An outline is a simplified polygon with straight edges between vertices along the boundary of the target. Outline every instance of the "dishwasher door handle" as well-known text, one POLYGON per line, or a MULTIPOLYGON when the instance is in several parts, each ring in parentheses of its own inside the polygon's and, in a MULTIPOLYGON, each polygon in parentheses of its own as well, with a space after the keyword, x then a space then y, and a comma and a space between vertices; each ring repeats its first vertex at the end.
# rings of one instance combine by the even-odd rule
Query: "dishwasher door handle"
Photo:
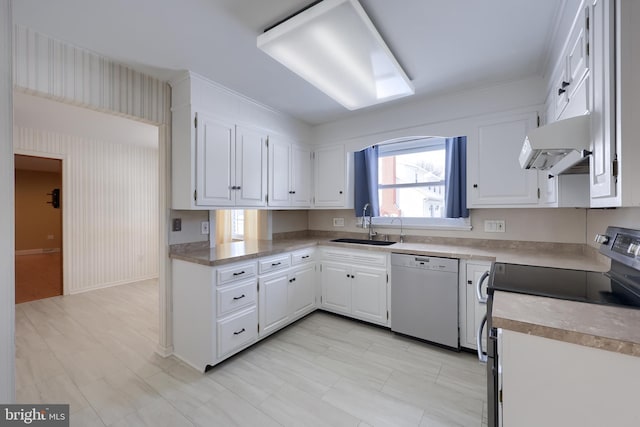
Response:
POLYGON ((477 331, 476 341, 478 358, 480 362, 486 363, 488 359, 487 354, 482 347, 482 340, 483 332, 486 326, 487 322, 487 315, 485 315, 477 331))
POLYGON ((485 296, 483 297, 481 289, 483 282, 487 279, 489 275, 489 271, 485 271, 476 284, 476 292, 477 298, 480 303, 485 304, 487 303, 487 297, 485 296))

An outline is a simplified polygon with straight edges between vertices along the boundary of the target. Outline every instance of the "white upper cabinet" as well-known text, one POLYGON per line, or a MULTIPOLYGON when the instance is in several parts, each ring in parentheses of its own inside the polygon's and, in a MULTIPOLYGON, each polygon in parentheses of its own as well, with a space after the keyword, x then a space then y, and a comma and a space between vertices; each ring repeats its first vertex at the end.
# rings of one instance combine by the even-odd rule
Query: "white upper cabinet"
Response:
POLYGON ((271 137, 269 141, 269 192, 268 205, 276 207, 309 207, 311 203, 311 152, 308 148, 294 144, 276 137, 271 137))
POLYGON ((235 205, 246 207, 258 207, 266 205, 267 183, 267 142, 268 138, 265 131, 240 126, 236 126, 235 160, 235 180, 233 187, 235 186, 235 205))
POLYGON ((196 114, 196 180, 195 197, 196 205, 209 207, 228 206, 258 207, 265 205, 266 201, 267 170, 266 166, 267 154, 267 137, 259 131, 238 126, 217 119, 204 114, 196 114))
MULTIPOLYGON (((293 118, 286 118, 256 103, 193 73, 187 72, 170 82, 172 89, 172 148, 171 205, 173 209, 210 209, 236 207, 249 208, 266 208, 269 185, 269 155, 268 143, 272 135, 283 135, 292 140, 305 137, 304 129, 293 118)), ((283 190, 287 200, 280 205, 275 202, 273 206, 310 206, 310 164, 309 153, 302 165, 293 167, 298 151, 292 151, 292 145, 287 144, 282 158, 282 151, 271 157, 277 161, 271 171, 278 171, 273 177, 276 181, 272 189, 276 194, 276 200, 281 196, 277 191, 283 190)))
MULTIPOLYGON (((211 118, 203 114, 198 114, 196 122, 196 174, 195 201, 198 206, 228 206, 234 204, 234 193, 232 189, 235 178, 232 166, 235 155, 235 128, 233 124, 211 118)), ((174 175, 181 172, 174 170, 174 175)))
POLYGON ((538 173, 534 170, 525 170, 521 168, 518 159, 524 140, 529 130, 537 126, 537 116, 535 112, 509 115, 479 124, 473 139, 469 138, 468 151, 468 204, 469 208, 490 207, 533 206, 538 205, 538 173))
POLYGON ((319 148, 314 152, 315 180, 315 188, 314 205, 317 207, 346 207, 346 189, 347 185, 346 176, 346 159, 344 146, 332 146, 334 147, 319 148))
POLYGON ((294 207, 309 207, 311 203, 312 174, 311 151, 309 148, 302 146, 293 144, 291 147, 291 187, 292 191, 291 204, 294 207))
POLYGON ((616 195, 616 180, 614 166, 616 152, 615 133, 615 104, 614 53, 615 49, 614 38, 614 1, 596 0, 591 7, 590 28, 591 37, 590 46, 591 76, 593 89, 591 103, 592 139, 590 169, 590 193, 592 206, 615 206, 619 205, 616 195))

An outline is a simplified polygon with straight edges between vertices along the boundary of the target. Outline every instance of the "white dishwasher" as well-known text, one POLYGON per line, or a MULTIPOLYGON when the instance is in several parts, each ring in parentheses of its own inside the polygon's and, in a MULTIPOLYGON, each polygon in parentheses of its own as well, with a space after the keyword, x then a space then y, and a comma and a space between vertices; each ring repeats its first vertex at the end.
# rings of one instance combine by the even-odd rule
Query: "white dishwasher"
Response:
POLYGON ((418 338, 448 347, 459 350, 458 281, 458 259, 453 259, 391 253, 391 327, 392 331, 418 338))

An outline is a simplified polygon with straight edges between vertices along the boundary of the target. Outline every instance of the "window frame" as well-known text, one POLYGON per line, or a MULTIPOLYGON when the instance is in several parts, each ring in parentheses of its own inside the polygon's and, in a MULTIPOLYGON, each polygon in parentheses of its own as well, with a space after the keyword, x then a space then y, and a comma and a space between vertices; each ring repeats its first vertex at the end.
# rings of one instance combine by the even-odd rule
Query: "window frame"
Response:
MULTIPOLYGON (((461 231, 469 231, 472 229, 471 222, 471 211, 468 218, 446 218, 378 216, 372 218, 373 225, 384 226, 388 228, 421 229, 445 229, 461 231)), ((445 137, 415 137, 378 144, 379 158, 420 152, 440 150, 445 143, 445 137)), ((399 184, 382 184, 378 183, 378 192, 382 189, 397 188, 415 188, 433 186, 445 186, 445 180, 440 181, 399 184)))

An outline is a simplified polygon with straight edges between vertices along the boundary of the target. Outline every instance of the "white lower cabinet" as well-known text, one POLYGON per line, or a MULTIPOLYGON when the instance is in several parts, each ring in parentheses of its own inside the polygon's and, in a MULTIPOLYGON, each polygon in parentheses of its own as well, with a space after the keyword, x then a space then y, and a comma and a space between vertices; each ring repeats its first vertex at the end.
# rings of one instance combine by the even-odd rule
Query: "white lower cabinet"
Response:
POLYGON ((254 343, 259 339, 316 310, 316 277, 315 248, 311 247, 293 252, 216 267, 207 266, 180 260, 172 259, 173 299, 173 327, 174 355, 198 370, 204 371, 254 343))
POLYGON ((387 271, 383 269, 358 266, 353 268, 351 288, 351 312, 355 317, 375 323, 384 324, 388 324, 387 295, 387 271))
POLYGON ((316 263, 309 263, 308 265, 304 265, 295 269, 289 282, 288 298, 289 304, 289 311, 293 321, 294 320, 307 314, 316 309, 315 277, 316 273, 316 263))
POLYGON ((320 275, 321 279, 321 308, 333 312, 346 315, 374 323, 388 326, 388 254, 377 254, 366 251, 334 249, 324 249, 320 275))
POLYGON ((352 297, 351 288, 351 267, 347 265, 328 261, 324 261, 321 267, 321 286, 322 290, 321 307, 330 311, 343 314, 351 314, 351 301, 352 297))
POLYGON ((217 321, 217 356, 220 358, 229 355, 255 341, 258 335, 257 325, 258 317, 257 309, 255 305, 250 308, 223 319, 217 321))
MULTIPOLYGON (((486 314, 486 304, 479 303, 476 290, 479 282, 485 277, 484 275, 490 271, 491 266, 491 262, 465 261, 465 267, 460 269, 461 273, 460 282, 461 289, 460 290, 460 343, 462 347, 473 349, 477 349, 477 332, 483 318, 486 314)), ((481 284, 481 295, 486 298, 486 291, 488 278, 485 278, 481 284)), ((483 344, 486 349, 486 336, 483 340, 483 344)))
POLYGON ((259 331, 260 337, 268 335, 316 309, 315 282, 315 274, 316 268, 311 251, 299 251, 292 254, 287 254, 286 265, 290 265, 292 258, 297 266, 279 272, 259 277, 259 331))
POLYGON ((536 426, 640 426, 640 413, 637 407, 637 397, 640 393, 640 361, 638 357, 502 329, 499 338, 500 388, 502 425, 523 427, 536 426))
POLYGON ((288 301, 289 277, 287 272, 261 278, 259 280, 260 335, 263 336, 271 333, 288 323, 289 315, 288 301))

